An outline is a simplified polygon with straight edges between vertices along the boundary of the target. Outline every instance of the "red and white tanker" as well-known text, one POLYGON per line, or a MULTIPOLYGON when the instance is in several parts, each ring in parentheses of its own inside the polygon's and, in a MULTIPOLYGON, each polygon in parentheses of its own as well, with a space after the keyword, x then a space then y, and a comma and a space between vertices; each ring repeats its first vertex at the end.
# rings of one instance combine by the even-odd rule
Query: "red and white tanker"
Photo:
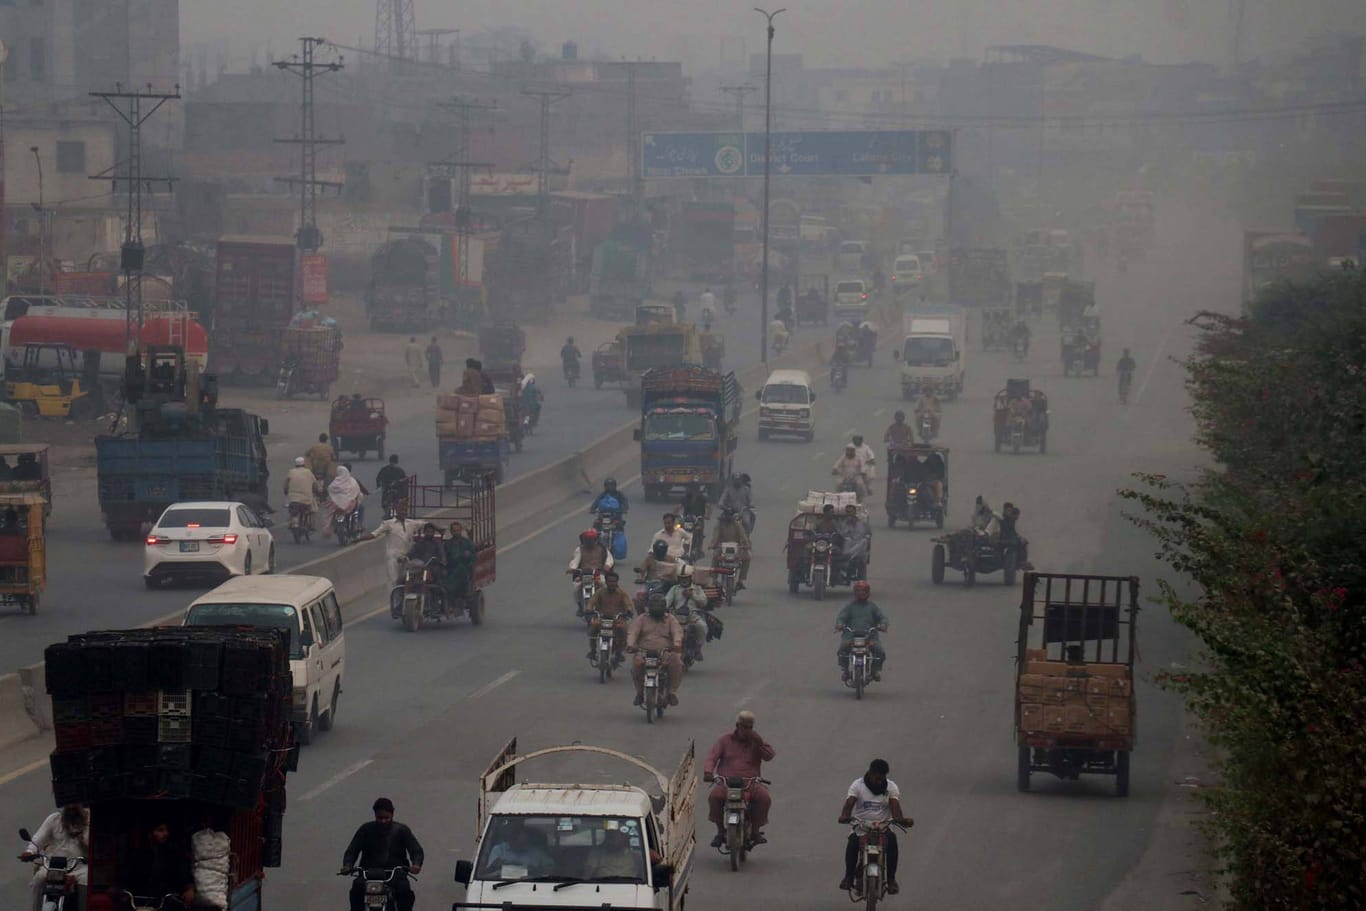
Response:
MULTIPOLYGON (((90 350, 101 352, 100 373, 116 377, 122 374, 128 349, 126 315, 124 309, 71 306, 35 302, 24 315, 0 324, 0 353, 8 364, 22 360, 24 348, 31 345, 66 345, 79 353, 90 350)), ((204 327, 185 310, 152 312, 145 315, 141 335, 141 348, 145 350, 149 345, 176 345, 184 348, 188 359, 196 362, 202 371, 207 369, 208 353, 208 336, 204 327)))

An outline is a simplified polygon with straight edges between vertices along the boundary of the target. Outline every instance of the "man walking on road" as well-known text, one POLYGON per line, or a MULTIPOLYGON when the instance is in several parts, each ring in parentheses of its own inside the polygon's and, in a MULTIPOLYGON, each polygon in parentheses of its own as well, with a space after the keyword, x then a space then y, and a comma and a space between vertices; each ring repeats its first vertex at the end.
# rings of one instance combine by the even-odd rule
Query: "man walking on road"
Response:
POLYGON ((421 384, 421 374, 424 364, 423 350, 418 346, 416 336, 411 336, 405 351, 405 363, 409 371, 413 388, 419 388, 421 384))
POLYGON ((426 361, 430 382, 433 390, 439 387, 444 356, 436 336, 432 336, 431 340, 426 349, 426 361))

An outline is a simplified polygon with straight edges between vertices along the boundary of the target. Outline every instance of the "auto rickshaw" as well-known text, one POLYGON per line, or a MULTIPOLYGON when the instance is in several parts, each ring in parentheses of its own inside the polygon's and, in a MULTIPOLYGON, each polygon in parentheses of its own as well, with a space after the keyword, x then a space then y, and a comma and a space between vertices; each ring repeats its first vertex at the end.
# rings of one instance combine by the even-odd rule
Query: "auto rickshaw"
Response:
MULTIPOLYGON (((822 493, 819 501, 806 500, 799 504, 800 511, 790 520, 787 534, 786 553, 789 593, 796 594, 802 585, 810 585, 815 600, 823 600, 827 587, 835 585, 851 585, 860 578, 866 578, 866 566, 871 563, 871 535, 868 541, 864 562, 857 573, 851 573, 851 566, 844 558, 844 540, 839 528, 843 521, 844 506, 854 503, 852 494, 822 493), (826 528, 824 504, 834 505, 835 511, 830 516, 833 528, 826 528)), ((866 506, 855 504, 860 518, 867 520, 866 506)))
POLYGON ((329 424, 329 434, 334 449, 340 457, 343 450, 355 452, 357 459, 363 459, 368 451, 374 450, 381 461, 385 456, 385 442, 387 422, 384 399, 375 397, 367 398, 352 396, 338 398, 332 403, 329 424))
POLYGON ((903 520, 911 527, 920 519, 933 521, 937 528, 943 528, 948 504, 948 449, 924 444, 894 445, 889 446, 887 459, 886 504, 888 527, 895 527, 898 520, 903 520))
POLYGON ((36 614, 46 581, 45 524, 46 499, 37 492, 0 493, 0 604, 17 606, 21 613, 36 614))
POLYGON ((599 389, 606 383, 620 383, 626 379, 624 364, 624 348, 618 339, 600 344, 592 354, 591 363, 595 388, 599 389))
POLYGON ((813 287, 808 287, 802 293, 795 295, 794 308, 796 326, 814 325, 829 326, 829 303, 828 290, 825 294, 813 287))
POLYGON ((45 443, 0 444, 0 494, 37 493, 44 501, 44 517, 51 515, 52 492, 48 461, 49 446, 45 443))
POLYGON ((993 404, 993 422, 994 450, 999 453, 1003 447, 1009 447, 1014 454, 1019 454, 1021 447, 1036 447, 1040 455, 1047 452, 1047 437, 1049 426, 1049 413, 1047 396, 1038 389, 1031 390, 1028 379, 1008 379, 1006 388, 996 394, 993 404))

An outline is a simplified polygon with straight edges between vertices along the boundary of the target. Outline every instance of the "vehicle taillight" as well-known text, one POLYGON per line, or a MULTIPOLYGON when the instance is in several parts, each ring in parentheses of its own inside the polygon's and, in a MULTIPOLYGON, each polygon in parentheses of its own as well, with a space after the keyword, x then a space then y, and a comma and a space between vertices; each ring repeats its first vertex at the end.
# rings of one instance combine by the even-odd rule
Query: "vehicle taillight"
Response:
POLYGON ((170 543, 170 539, 157 536, 158 535, 149 535, 146 539, 146 545, 151 546, 155 546, 166 543, 170 543))
POLYGON ((891 281, 895 282, 897 279, 897 277, 894 273, 891 277, 891 281))
POLYGON ((229 533, 218 536, 214 536, 207 539, 207 543, 212 544, 218 544, 231 545, 237 543, 238 537, 235 533, 229 533))
POLYGON ((863 293, 862 295, 861 293, 861 299, 866 300, 868 296, 867 293, 863 293))

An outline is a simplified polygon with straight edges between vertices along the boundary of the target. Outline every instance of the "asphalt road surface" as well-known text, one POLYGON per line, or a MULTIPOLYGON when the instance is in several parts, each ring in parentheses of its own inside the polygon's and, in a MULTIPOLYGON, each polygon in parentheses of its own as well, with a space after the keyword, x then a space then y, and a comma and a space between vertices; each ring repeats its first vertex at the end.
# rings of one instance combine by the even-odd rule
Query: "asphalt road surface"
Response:
MULTIPOLYGON (((383 615, 348 628, 348 674, 337 727, 306 750, 291 783, 283 868, 269 871, 265 887, 270 906, 319 909, 341 906, 347 884, 334 876, 343 848, 376 796, 389 796, 427 849, 418 907, 442 907, 463 895, 451 879, 455 861, 472 853, 476 776, 510 736, 527 749, 579 740, 623 749, 669 770, 692 740, 701 758, 741 708, 752 709, 778 757, 765 767, 775 799, 769 838, 738 876, 708 847, 704 792, 699 794, 699 849, 689 906, 706 909, 838 907, 845 830, 835 822, 847 786, 875 756, 888 759, 916 828, 902 838, 901 892, 887 907, 983 909, 1018 903, 1055 910, 1096 908, 1144 851, 1166 779, 1180 705, 1147 683, 1153 673, 1185 658, 1190 644, 1161 608, 1146 611, 1140 622, 1139 744, 1134 755, 1132 797, 1115 799, 1110 777, 1065 784, 1036 774, 1033 793, 1016 793, 1012 711, 1018 588, 1005 588, 995 574, 966 589, 951 572, 943 587, 929 583, 931 529, 887 529, 875 494, 872 595, 891 617, 885 678, 860 703, 839 681, 833 618, 849 591, 835 588, 824 602, 787 594, 782 550, 787 520, 807 489, 827 487, 830 463, 852 430, 878 440, 900 402, 895 366, 884 353, 874 369, 854 368, 845 394, 821 393, 815 442, 758 442, 748 419, 737 465, 754 475, 759 515, 751 587, 721 614, 727 629, 683 683, 680 706, 648 727, 624 677, 601 686, 584 657, 586 638, 562 571, 583 515, 528 530, 522 543, 501 553, 486 626, 448 625, 406 635, 383 615)), ((1174 245, 1169 254, 1102 280, 1106 350, 1101 378, 1063 379, 1052 322, 1040 324, 1028 362, 973 350, 968 363, 968 395, 946 407, 941 443, 952 448, 950 526, 965 524, 975 495, 1019 504, 1033 562, 1042 570, 1139 574, 1149 595, 1157 589, 1152 543, 1122 516, 1130 507, 1114 495, 1135 470, 1181 475, 1197 463, 1179 367, 1167 360, 1188 347, 1182 320, 1236 286, 1174 245), (1050 396, 1052 423, 1048 455, 992 453, 990 399, 1009 376, 1027 376, 1050 396), (1127 344, 1140 366, 1129 406, 1117 405, 1112 365, 1127 344), (1163 298, 1146 293, 1160 282, 1163 298)), ((190 600, 186 592, 148 598, 120 550, 103 544, 99 578, 120 591, 102 597, 85 627, 136 622, 190 600)), ((42 769, 0 785, 11 826, 36 826, 52 805, 42 769)), ((637 560, 661 510, 638 502, 630 516, 631 558, 637 560)), ((14 863, 0 869, 0 890, 20 896, 28 871, 14 863)), ((598 401, 585 391, 565 396, 590 414, 598 401)), ((607 781, 622 781, 624 769, 594 764, 607 781)), ((535 769, 536 780, 557 780, 554 767, 535 769)))

